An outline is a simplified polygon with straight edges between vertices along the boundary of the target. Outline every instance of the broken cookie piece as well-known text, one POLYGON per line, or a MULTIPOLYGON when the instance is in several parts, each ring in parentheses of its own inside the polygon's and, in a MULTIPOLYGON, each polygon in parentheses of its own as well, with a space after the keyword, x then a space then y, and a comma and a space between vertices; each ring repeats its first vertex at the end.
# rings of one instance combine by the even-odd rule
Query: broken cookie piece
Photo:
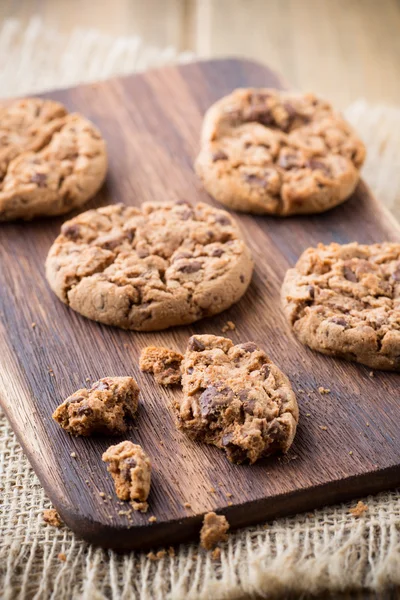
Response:
POLYGON ((131 377, 105 377, 94 383, 90 389, 80 389, 64 401, 53 413, 53 417, 60 425, 64 429, 73 435, 88 436, 95 433, 114 434, 124 433, 127 429, 127 421, 136 414, 138 403, 139 389, 135 380, 131 377))
POLYGON ((224 450, 231 462, 240 463, 248 460, 251 464, 263 457, 278 451, 287 452, 291 445, 295 436, 298 419, 298 408, 296 398, 288 378, 282 372, 254 342, 248 342, 236 345, 229 339, 212 335, 195 335, 190 338, 182 365, 182 382, 184 395, 176 401, 175 407, 177 412, 179 427, 194 439, 214 445, 224 450))
POLYGON ((43 511, 43 519, 45 523, 54 527, 58 528, 62 527, 63 523, 58 512, 54 509, 47 509, 43 511))
POLYGON ((183 357, 180 353, 174 351, 163 347, 150 346, 143 349, 140 358, 139 366, 142 371, 154 374, 155 379, 158 384, 165 386, 179 384, 181 380, 181 372, 180 368, 183 357))
POLYGON ((122 500, 126 501, 130 500, 134 509, 142 512, 146 512, 148 507, 147 500, 149 494, 151 482, 151 461, 147 454, 140 445, 136 445, 129 441, 124 441, 116 445, 110 446, 102 456, 102 460, 108 464, 107 468, 111 475, 114 481, 117 496, 122 500))
POLYGON ((227 540, 227 532, 229 528, 229 523, 225 516, 216 514, 215 512, 209 512, 204 516, 203 525, 200 534, 200 539, 201 545, 204 549, 211 550, 215 548, 218 543, 223 542, 227 540))

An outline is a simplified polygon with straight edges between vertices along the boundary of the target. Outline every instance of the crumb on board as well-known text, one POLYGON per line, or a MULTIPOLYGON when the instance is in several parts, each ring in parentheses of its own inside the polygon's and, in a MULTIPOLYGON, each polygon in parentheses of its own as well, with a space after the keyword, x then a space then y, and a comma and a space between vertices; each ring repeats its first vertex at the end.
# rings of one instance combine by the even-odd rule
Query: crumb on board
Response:
POLYGON ((105 492, 101 491, 100 493, 99 491, 99 495, 103 498, 105 498, 106 495, 105 492))
POLYGON ((326 431, 328 429, 327 426, 323 425, 320 425, 319 428, 324 431, 326 431))
POLYGON ((233 506, 233 502, 232 501, 228 501, 227 504, 229 506, 233 506))
POLYGON ((216 491, 214 487, 212 487, 209 489, 209 493, 216 493, 216 491))
POLYGON ((48 524, 55 527, 60 528, 63 524, 63 523, 58 513, 55 509, 47 509, 43 511, 43 520, 48 524))
POLYGON ((91 381, 90 377, 86 377, 85 380, 86 382, 90 382, 91 381))
POLYGON ((153 523, 157 521, 157 518, 154 516, 152 516, 148 518, 148 522, 151 523, 153 523))
POLYGON ((328 388, 324 388, 323 386, 320 386, 318 389, 319 393, 324 394, 328 394, 332 391, 328 388))
POLYGON ((221 332, 224 333, 225 333, 230 330, 232 331, 236 329, 236 327, 235 323, 231 321, 227 321, 225 325, 221 328, 221 332))
POLYGON ((77 456, 75 452, 71 452, 70 455, 72 458, 76 458, 77 456))
POLYGON ((310 417, 311 415, 311 413, 306 413, 306 417, 310 417))
POLYGON ((219 542, 227 541, 227 532, 229 528, 229 524, 225 516, 216 514, 215 512, 209 512, 204 517, 202 528, 200 532, 200 542, 202 547, 207 550, 213 550, 219 542))
POLYGON ((229 498, 233 496, 233 494, 229 492, 226 492, 226 496, 229 498))
POLYGON ((369 377, 373 378, 375 375, 376 374, 372 371, 369 372, 369 377))
POLYGON ((165 386, 178 385, 181 380, 181 364, 183 359, 183 355, 168 348, 153 346, 147 346, 142 351, 139 360, 140 371, 153 373, 156 383, 165 386))
POLYGON ((221 555, 221 551, 219 547, 216 547, 212 552, 211 556, 213 560, 220 560, 221 555))
POLYGON ((191 508, 191 504, 189 502, 185 502, 183 506, 188 509, 189 509, 191 508))
POLYGON ((58 559, 63 562, 66 562, 67 558, 66 554, 62 552, 58 554, 58 559))
POLYGON ((36 322, 32 322, 31 325, 32 328, 35 329, 37 325, 36 322))
POLYGON ((368 422, 366 422, 366 426, 369 427, 370 427, 370 423, 368 422))
POLYGON ((353 516, 357 518, 361 516, 367 511, 368 511, 368 507, 364 502, 360 501, 358 501, 357 505, 354 507, 350 508, 348 512, 353 516))
POLYGON ((349 455, 353 455, 353 451, 349 451, 349 455))
POLYGON ((146 513, 148 509, 149 504, 145 501, 142 502, 134 501, 135 500, 131 501, 131 505, 133 509, 133 510, 138 511, 144 513, 146 513))

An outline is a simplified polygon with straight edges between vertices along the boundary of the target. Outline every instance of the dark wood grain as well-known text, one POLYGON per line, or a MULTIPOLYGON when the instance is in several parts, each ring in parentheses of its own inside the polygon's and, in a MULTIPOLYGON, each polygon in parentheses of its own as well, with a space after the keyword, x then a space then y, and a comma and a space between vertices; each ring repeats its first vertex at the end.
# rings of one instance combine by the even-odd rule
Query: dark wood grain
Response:
MULTIPOLYGON (((83 538, 103 546, 125 549, 171 544, 190 539, 198 533, 203 513, 213 509, 225 513, 233 528, 392 487, 400 483, 400 420, 399 375, 377 372, 372 379, 367 368, 315 354, 294 340, 285 322, 279 304, 279 290, 284 273, 306 247, 321 242, 400 240, 400 228, 361 183, 353 197, 345 204, 321 216, 283 219, 236 215, 254 255, 256 267, 252 283, 244 298, 223 315, 161 333, 126 332, 88 321, 58 301, 49 289, 44 276, 44 260, 63 219, 46 219, 29 222, 0 225, 0 285, 1 295, 0 351, 1 403, 46 491, 67 525, 83 538), (290 377, 299 399, 301 418, 296 440, 288 456, 270 458, 251 466, 232 466, 218 449, 195 443, 176 430, 170 407, 172 397, 181 391, 161 389, 137 367, 141 348, 152 343, 183 349, 191 333, 219 333, 227 320, 235 321, 237 329, 229 334, 234 342, 255 340, 290 377), (90 380, 113 375, 134 375, 142 389, 138 420, 128 437, 145 448, 155 464, 149 514, 133 513, 131 524, 121 510, 100 454, 116 439, 69 437, 50 417, 59 402, 90 380), (331 394, 319 395, 318 386, 331 388, 331 394), (157 523, 147 522, 155 514, 157 523)), ((118 201, 135 206, 146 200, 184 199, 211 202, 193 171, 202 116, 211 103, 237 86, 283 86, 279 77, 264 67, 247 61, 228 60, 193 64, 56 92, 48 95, 65 103, 70 110, 78 110, 98 124, 109 144, 110 168, 105 187, 88 208, 118 201)))

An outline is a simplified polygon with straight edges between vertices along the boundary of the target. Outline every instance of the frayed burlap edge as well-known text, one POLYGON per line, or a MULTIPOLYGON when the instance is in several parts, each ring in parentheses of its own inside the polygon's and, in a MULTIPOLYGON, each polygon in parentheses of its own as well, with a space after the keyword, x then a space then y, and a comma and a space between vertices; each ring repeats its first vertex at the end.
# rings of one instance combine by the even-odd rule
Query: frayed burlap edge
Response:
MULTIPOLYGON (((274 597, 291 591, 297 594, 365 588, 378 591, 390 585, 400 585, 400 494, 395 491, 364 499, 370 509, 358 520, 348 513, 349 505, 343 505, 244 530, 231 535, 223 547, 220 561, 214 561, 195 544, 177 548, 175 557, 168 556, 155 563, 139 553, 122 556, 88 546, 66 528, 57 529, 44 525, 41 513, 50 505, 4 416, 0 413, 0 588, 3 599, 82 599, 144 600, 168 598, 172 600, 239 599, 246 597, 274 597)), ((189 54, 179 57, 173 50, 149 52, 138 38, 115 39, 93 32, 77 32, 54 43, 55 32, 47 32, 38 20, 33 20, 25 32, 16 21, 7 22, 0 33, 0 61, 9 55, 6 67, 0 62, 0 82, 3 96, 13 96, 97 79, 190 58, 189 54), (72 59, 80 55, 79 65, 72 59)), ((400 174, 398 152, 400 137, 400 110, 381 106, 371 107, 364 101, 359 101, 344 111, 368 146, 368 157, 363 174, 375 194, 399 217, 400 213, 400 174)))

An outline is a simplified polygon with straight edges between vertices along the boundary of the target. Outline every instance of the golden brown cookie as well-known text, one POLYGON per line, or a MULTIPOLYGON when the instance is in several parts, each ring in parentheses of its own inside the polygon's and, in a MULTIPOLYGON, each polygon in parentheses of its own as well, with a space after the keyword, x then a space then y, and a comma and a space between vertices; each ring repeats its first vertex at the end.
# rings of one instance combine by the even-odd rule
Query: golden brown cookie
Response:
POLYGON ((302 254, 295 267, 288 270, 282 288, 282 300, 285 313, 293 330, 301 342, 322 353, 361 363, 375 369, 400 371, 400 243, 389 243, 362 245, 355 243, 341 245, 334 243, 327 245, 319 244, 317 248, 309 248, 302 254))
POLYGON ((143 349, 140 356, 139 366, 142 371, 154 374, 155 380, 158 384, 165 386, 179 384, 181 380, 181 372, 180 368, 183 357, 180 353, 174 351, 167 348, 161 347, 150 346, 143 349))
POLYGON ((30 219, 42 215, 56 215, 63 214, 83 204, 93 196, 100 187, 105 177, 107 168, 107 160, 105 143, 96 127, 89 121, 79 114, 69 114, 61 103, 37 98, 27 98, 0 107, 0 221, 19 219, 30 219))
POLYGON ((53 413, 53 417, 62 428, 73 435, 89 436, 95 433, 101 433, 119 435, 127 430, 128 420, 134 417, 137 410, 139 391, 136 381, 131 377, 106 377, 94 383, 90 389, 82 388, 66 399, 53 413))
POLYGON ((204 204, 191 205, 183 202, 146 203, 139 209, 118 204, 83 213, 63 225, 59 236, 50 250, 46 264, 46 275, 51 287, 60 299, 82 315, 100 322, 128 329, 147 331, 164 329, 171 326, 191 323, 206 316, 214 315, 226 309, 239 300, 250 283, 253 266, 251 255, 234 220, 227 213, 204 204))
POLYGON ((102 454, 102 460, 108 464, 107 468, 113 478, 117 495, 122 500, 131 500, 134 504, 134 508, 143 512, 147 512, 147 499, 150 491, 151 481, 151 462, 149 457, 140 445, 136 445, 129 441, 124 441, 116 445, 109 447, 106 452, 102 454))
POLYGON ((214 512, 210 512, 204 515, 202 528, 200 532, 200 541, 203 548, 207 550, 212 550, 219 543, 227 540, 227 532, 229 529, 229 523, 224 515, 218 515, 214 512))
POLYGON ((365 158, 364 146, 350 126, 328 103, 311 94, 298 94, 262 88, 256 88, 236 90, 212 105, 205 115, 201 139, 201 149, 196 162, 196 170, 208 192, 216 199, 230 208, 245 212, 284 216, 298 214, 323 212, 341 203, 353 193, 359 179, 359 170, 365 158))
POLYGON ((195 335, 190 338, 182 365, 182 381, 184 396, 175 403, 180 428, 196 440, 215 445, 225 451, 232 462, 240 463, 247 460, 252 463, 263 457, 278 451, 287 452, 291 445, 295 436, 298 419, 298 408, 296 399, 289 380, 258 346, 253 341, 235 345, 229 339, 212 335, 195 335))

